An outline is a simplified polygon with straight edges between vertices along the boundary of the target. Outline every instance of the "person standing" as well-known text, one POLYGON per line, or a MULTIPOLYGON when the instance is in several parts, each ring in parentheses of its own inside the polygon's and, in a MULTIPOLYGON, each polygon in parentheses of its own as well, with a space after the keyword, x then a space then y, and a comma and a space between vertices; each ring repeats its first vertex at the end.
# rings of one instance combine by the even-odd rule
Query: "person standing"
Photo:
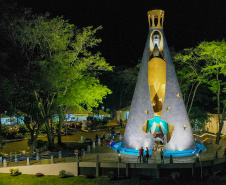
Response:
POLYGON ((148 164, 149 153, 149 150, 147 146, 146 149, 146 158, 148 164))
POLYGON ((142 146, 139 151, 140 164, 141 162, 141 157, 143 160, 143 152, 144 150, 142 146))
POLYGON ((98 138, 99 140, 98 134, 96 134, 95 141, 97 144, 98 142, 98 138))
POLYGON ((122 129, 122 119, 120 119, 120 125, 122 129))
POLYGON ((114 145, 114 141, 112 139, 111 142, 110 146, 112 149, 114 145))

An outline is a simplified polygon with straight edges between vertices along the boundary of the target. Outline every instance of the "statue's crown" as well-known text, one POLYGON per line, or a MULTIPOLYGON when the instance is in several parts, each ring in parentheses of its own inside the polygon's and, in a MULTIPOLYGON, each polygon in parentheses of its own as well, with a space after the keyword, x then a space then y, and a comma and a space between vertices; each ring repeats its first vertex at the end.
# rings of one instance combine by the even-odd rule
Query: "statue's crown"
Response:
POLYGON ((150 29, 153 28, 161 28, 163 29, 164 12, 163 10, 162 10, 150 10, 152 11, 148 11, 147 15, 148 14, 149 27, 150 29))

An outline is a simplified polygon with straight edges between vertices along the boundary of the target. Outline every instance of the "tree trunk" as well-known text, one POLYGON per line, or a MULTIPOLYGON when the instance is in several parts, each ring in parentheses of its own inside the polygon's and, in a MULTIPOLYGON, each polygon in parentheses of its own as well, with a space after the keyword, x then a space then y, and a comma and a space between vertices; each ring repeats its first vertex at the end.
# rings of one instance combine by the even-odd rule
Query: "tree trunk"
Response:
POLYGON ((219 130, 217 134, 216 140, 216 144, 218 144, 219 145, 221 137, 221 133, 224 123, 222 118, 220 121, 219 119, 219 130))
POLYGON ((48 143, 48 147, 50 150, 54 148, 54 144, 53 140, 54 138, 53 134, 49 125, 49 122, 47 121, 46 120, 45 124, 47 132, 48 143))
MULTIPOLYGON (((198 88, 201 83, 202 82, 198 82, 198 84, 197 84, 193 93, 192 99, 188 110, 188 115, 190 115, 190 113, 193 103, 196 93, 196 92, 198 88)), ((190 95, 189 94, 189 96, 190 96, 190 95)))
POLYGON ((58 132, 58 136, 57 134, 58 140, 58 144, 59 146, 62 145, 62 141, 61 134, 62 126, 64 122, 64 117, 61 111, 60 111, 59 115, 59 119, 58 132))
POLYGON ((30 130, 31 134, 30 144, 29 153, 32 154, 33 153, 33 149, 37 140, 39 133, 39 132, 41 128, 40 126, 36 131, 35 135, 34 132, 34 130, 30 130))

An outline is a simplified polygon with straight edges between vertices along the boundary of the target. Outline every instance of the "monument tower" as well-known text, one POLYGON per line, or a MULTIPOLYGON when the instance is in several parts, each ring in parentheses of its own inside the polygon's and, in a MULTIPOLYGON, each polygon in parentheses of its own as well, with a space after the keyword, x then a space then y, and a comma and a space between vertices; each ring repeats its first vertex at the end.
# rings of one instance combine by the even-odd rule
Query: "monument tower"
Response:
POLYGON ((156 142, 160 142, 165 145, 164 148, 168 151, 177 151, 192 150, 196 149, 196 145, 194 139, 188 116, 187 114, 175 71, 171 57, 163 31, 164 11, 162 10, 153 10, 148 12, 149 32, 143 55, 140 69, 136 86, 133 97, 129 116, 126 127, 122 144, 123 148, 139 149, 141 147, 148 147, 152 149, 156 142))

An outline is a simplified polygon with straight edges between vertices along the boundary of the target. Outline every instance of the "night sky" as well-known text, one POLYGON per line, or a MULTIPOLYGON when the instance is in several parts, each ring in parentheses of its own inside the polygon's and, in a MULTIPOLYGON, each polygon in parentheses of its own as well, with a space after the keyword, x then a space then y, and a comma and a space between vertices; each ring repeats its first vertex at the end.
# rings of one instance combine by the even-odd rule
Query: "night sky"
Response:
POLYGON ((195 46, 202 41, 223 40, 226 36, 226 0, 220 0, 161 0, 96 0, 35 0, 19 0, 18 4, 23 6, 32 8, 34 13, 41 13, 50 12, 52 16, 64 16, 64 18, 69 20, 69 22, 80 28, 93 25, 92 26, 96 27, 102 24, 103 28, 98 35, 102 40, 102 42, 98 49, 105 58, 108 63, 115 66, 128 66, 132 67, 136 65, 138 61, 142 56, 148 33, 148 25, 147 12, 154 9, 162 9, 165 11, 164 28, 164 32, 167 40, 168 46, 176 51, 195 46))

